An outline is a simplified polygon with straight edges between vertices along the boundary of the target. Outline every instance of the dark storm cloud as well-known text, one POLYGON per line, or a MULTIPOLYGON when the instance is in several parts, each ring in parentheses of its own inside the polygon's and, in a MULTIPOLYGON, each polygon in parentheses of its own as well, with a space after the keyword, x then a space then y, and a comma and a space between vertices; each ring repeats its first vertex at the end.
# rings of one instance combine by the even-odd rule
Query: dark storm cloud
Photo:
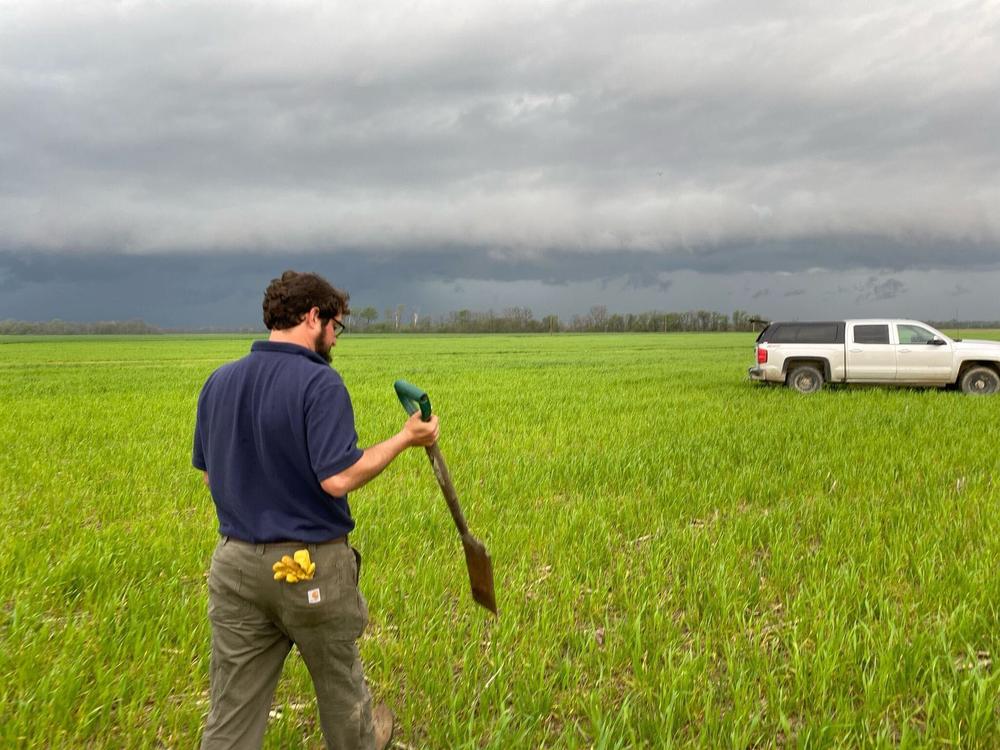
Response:
POLYGON ((284 268, 274 262, 252 257, 214 256, 195 258, 188 254, 144 256, 61 254, 18 254, 0 253, 0 278, 6 278, 9 284, 0 298, 0 318, 43 320, 58 318, 72 320, 89 320, 142 318, 157 325, 203 327, 261 325, 259 312, 264 286, 284 268))
MULTIPOLYGON (((221 295, 234 275, 276 274, 281 268, 333 267, 353 285, 376 286, 393 276, 414 281, 454 282, 462 280, 511 282, 536 281, 551 285, 590 281, 621 281, 622 288, 670 290, 672 282, 668 274, 679 271, 726 274, 746 272, 800 273, 816 269, 815 262, 827 262, 827 270, 843 271, 859 266, 894 270, 900 252, 908 252, 912 269, 990 268, 995 256, 989 247, 951 243, 923 247, 876 240, 854 240, 848 245, 841 240, 813 239, 809 241, 736 244, 694 252, 658 253, 608 248, 600 252, 581 252, 555 249, 539 254, 487 251, 478 247, 397 250, 337 249, 300 252, 262 253, 249 248, 244 253, 218 252, 195 255, 178 252, 132 254, 83 252, 77 253, 0 252, 0 279, 11 285, 80 282, 127 281, 142 276, 215 283, 221 295)), ((769 293, 765 288, 754 293, 754 298, 769 293)))
POLYGON ((119 255, 115 254, 0 254, 0 279, 5 279, 0 300, 0 319, 65 320, 143 319, 155 325, 186 328, 261 327, 260 303, 267 282, 286 268, 316 271, 350 293, 355 309, 371 305, 380 311, 403 303, 408 311, 437 316, 461 308, 484 310, 520 306, 531 307, 539 317, 553 312, 567 317, 603 303, 612 311, 711 309, 723 310, 748 309, 769 319, 814 317, 817 298, 832 317, 888 316, 940 319, 954 316, 957 298, 965 319, 999 319, 995 290, 1000 284, 1000 273, 986 272, 967 277, 960 269, 910 271, 891 276, 810 270, 796 272, 749 270, 730 275, 700 272, 664 264, 661 256, 638 253, 616 253, 610 263, 579 264, 578 253, 563 253, 561 269, 550 255, 544 265, 524 260, 500 260, 491 265, 472 255, 464 261, 450 251, 377 255, 362 251, 271 255, 248 253, 119 255), (659 279, 657 284, 634 284, 638 278, 659 279), (953 293, 960 284, 966 290, 958 297, 953 293))

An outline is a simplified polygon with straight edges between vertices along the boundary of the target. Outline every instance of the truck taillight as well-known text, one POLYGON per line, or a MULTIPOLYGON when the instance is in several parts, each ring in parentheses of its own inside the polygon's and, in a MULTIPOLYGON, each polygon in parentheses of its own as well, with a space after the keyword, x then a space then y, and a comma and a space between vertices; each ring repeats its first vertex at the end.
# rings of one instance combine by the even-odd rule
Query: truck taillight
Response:
POLYGON ((768 359, 768 353, 767 349, 762 348, 758 347, 756 351, 757 351, 757 364, 763 364, 767 363, 768 359))

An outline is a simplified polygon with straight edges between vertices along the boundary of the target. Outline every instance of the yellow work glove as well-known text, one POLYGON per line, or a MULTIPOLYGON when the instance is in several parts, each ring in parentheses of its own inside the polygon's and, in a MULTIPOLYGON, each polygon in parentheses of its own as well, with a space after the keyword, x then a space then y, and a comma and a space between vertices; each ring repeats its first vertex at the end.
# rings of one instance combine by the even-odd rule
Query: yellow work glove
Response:
POLYGON ((275 580, 284 580, 289 583, 295 583, 302 580, 312 580, 316 569, 316 564, 311 561, 308 549, 303 549, 295 552, 293 557, 286 555, 272 566, 275 580))

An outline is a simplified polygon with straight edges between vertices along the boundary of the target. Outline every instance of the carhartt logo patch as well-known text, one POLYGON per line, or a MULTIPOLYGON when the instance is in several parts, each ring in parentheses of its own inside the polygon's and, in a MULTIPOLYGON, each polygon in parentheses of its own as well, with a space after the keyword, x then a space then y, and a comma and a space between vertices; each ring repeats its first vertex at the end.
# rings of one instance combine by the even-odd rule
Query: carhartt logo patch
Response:
POLYGON ((309 604, 315 604, 320 603, 321 599, 320 589, 316 588, 308 590, 307 595, 309 604))

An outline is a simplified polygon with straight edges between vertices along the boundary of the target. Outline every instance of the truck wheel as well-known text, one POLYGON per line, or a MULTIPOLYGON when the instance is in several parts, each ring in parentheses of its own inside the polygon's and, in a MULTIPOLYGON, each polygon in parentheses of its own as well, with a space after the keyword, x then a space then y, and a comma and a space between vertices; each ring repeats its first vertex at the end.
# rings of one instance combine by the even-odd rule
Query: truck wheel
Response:
POLYGON ((806 365, 802 365, 794 368, 788 375, 786 381, 787 386, 801 393, 807 394, 816 392, 822 388, 824 380, 823 375, 816 367, 806 365))
POLYGON ((983 366, 969 368, 962 376, 960 382, 961 389, 965 394, 980 395, 988 395, 997 393, 1000 389, 1000 375, 990 367, 983 366))

